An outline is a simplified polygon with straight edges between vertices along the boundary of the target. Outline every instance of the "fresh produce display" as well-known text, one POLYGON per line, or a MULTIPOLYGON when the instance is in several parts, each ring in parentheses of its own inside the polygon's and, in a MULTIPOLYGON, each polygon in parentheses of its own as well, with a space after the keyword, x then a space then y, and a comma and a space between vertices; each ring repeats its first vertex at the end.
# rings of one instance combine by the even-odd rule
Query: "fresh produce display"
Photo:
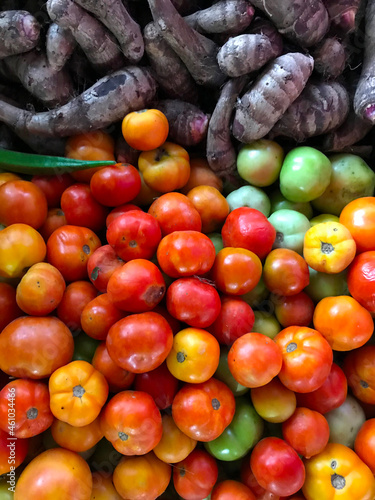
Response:
POLYGON ((4 0, 0 14, 0 415, 0 499, 9 500, 272 500, 375 499, 375 344, 375 156, 373 150, 374 78, 372 56, 375 3, 371 0, 284 0, 205 0, 102 0, 4 0))

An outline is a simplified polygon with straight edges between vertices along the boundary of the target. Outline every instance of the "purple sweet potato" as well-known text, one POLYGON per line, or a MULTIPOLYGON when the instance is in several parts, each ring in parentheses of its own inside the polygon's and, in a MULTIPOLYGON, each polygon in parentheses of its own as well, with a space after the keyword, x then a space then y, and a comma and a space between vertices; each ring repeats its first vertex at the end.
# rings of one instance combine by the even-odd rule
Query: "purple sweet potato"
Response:
POLYGON ((0 59, 10 56, 26 52, 37 46, 40 38, 40 32, 41 26, 34 16, 27 11, 23 10, 7 10, 0 13, 0 38, 1 42, 0 47, 0 59))

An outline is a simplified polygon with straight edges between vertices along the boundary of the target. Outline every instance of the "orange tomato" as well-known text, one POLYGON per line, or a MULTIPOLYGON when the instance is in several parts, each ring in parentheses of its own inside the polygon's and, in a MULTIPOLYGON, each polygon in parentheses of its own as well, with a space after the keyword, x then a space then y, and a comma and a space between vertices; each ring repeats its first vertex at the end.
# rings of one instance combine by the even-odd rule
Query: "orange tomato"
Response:
POLYGON ((221 178, 213 172, 205 158, 192 158, 190 161, 190 175, 188 181, 185 185, 181 190, 182 193, 186 195, 190 190, 197 186, 205 185, 214 187, 221 192, 223 191, 223 182, 221 178))
POLYGON ((116 490, 113 483, 112 475, 108 476, 108 471, 97 471, 92 473, 92 479, 93 483, 91 500, 123 500, 123 499, 116 490))
POLYGON ((92 361, 94 368, 101 372, 107 380, 110 392, 118 392, 129 388, 132 384, 135 378, 135 373, 130 372, 122 368, 115 363, 109 355, 105 342, 101 342, 98 346, 95 351, 92 361))
POLYGON ((354 445, 354 449, 357 454, 363 461, 371 470, 375 476, 375 418, 370 418, 364 422, 359 430, 355 439, 354 445))
POLYGON ((48 210, 47 217, 45 221, 38 231, 42 236, 45 241, 47 241, 51 234, 58 228, 67 224, 67 221, 64 212, 59 208, 52 208, 48 210))
POLYGON ((361 197, 352 201, 346 205, 340 214, 340 223, 347 227, 355 241, 357 246, 357 252, 359 253, 370 250, 375 250, 375 197, 361 197))
POLYGON ((78 427, 70 425, 69 423, 54 419, 51 426, 51 433, 53 438, 59 446, 77 452, 83 452, 88 450, 98 443, 103 437, 103 433, 100 426, 99 417, 92 422, 84 426, 78 427))
POLYGON ((108 397, 108 384, 103 374, 94 368, 89 362, 78 360, 63 366, 52 373, 49 380, 50 402, 51 411, 55 417, 74 426, 81 427, 89 424, 97 418, 108 397))
POLYGON ((153 450, 153 451, 158 458, 164 462, 169 463, 176 463, 186 458, 197 445, 197 441, 187 436, 178 428, 171 415, 165 414, 162 417, 163 433, 162 438, 153 450))
POLYGON ((218 231, 221 227, 230 211, 229 203, 216 187, 205 185, 193 187, 187 194, 187 196, 199 213, 202 221, 202 233, 208 233, 218 231))
POLYGON ((355 397, 359 399, 362 402, 370 404, 375 404, 375 345, 367 344, 359 348, 348 352, 344 359, 343 368, 345 374, 347 378, 348 385, 351 389, 355 397))
POLYGON ((356 254, 356 244, 349 230, 342 224, 334 222, 323 222, 312 227, 305 233, 303 251, 303 255, 308 265, 316 271, 328 273, 338 273, 347 268, 354 258, 356 254))
POLYGON ((142 109, 144 110, 135 111, 128 113, 124 118, 122 122, 122 134, 125 140, 132 148, 143 151, 147 151, 155 149, 161 146, 167 139, 169 132, 169 124, 167 118, 162 112, 157 109, 142 109))
POLYGON ((250 392, 253 405, 258 414, 266 421, 274 423, 281 423, 288 419, 294 412, 296 408, 296 396, 294 392, 283 385, 280 380, 276 377, 267 384, 257 388, 252 388, 250 392))

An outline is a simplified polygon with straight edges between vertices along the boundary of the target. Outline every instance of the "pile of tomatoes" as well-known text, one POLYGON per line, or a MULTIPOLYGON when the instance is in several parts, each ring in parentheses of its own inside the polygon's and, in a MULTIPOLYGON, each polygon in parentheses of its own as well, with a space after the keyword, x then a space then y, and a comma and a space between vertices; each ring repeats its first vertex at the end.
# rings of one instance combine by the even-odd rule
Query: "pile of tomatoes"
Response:
MULTIPOLYGON (((168 124, 160 111, 146 110, 128 115, 122 124, 129 155, 137 156, 137 166, 122 160, 113 166, 47 176, 0 173, 0 349, 0 499, 134 500, 171 499, 200 500, 322 500, 327 499, 373 500, 375 496, 375 347, 373 340, 375 304, 375 196, 355 196, 338 215, 313 212, 308 201, 288 200, 279 193, 271 211, 264 194, 279 188, 274 168, 265 192, 247 182, 227 187, 202 158, 192 156, 178 144, 167 142, 168 124), (251 202, 244 202, 238 191, 253 189, 251 202)), ((68 139, 67 157, 117 161, 112 137, 102 131, 68 139)), ((314 178, 314 198, 321 196, 321 189, 314 178)))

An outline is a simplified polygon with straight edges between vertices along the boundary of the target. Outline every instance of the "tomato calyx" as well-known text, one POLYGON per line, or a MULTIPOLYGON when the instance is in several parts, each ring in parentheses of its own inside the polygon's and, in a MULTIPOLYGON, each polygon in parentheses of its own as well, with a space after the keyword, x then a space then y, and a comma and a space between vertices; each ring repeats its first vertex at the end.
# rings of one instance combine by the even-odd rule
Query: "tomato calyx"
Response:
POLYGON ((76 397, 82 398, 86 391, 85 390, 81 385, 77 385, 73 387, 73 396, 76 397))
POLYGON ((334 250, 334 246, 330 243, 325 242, 321 242, 321 252, 324 254, 331 254, 334 250))
POLYGON ((331 475, 331 483, 334 488, 338 490, 344 489, 346 485, 346 481, 344 477, 335 473, 331 475))

